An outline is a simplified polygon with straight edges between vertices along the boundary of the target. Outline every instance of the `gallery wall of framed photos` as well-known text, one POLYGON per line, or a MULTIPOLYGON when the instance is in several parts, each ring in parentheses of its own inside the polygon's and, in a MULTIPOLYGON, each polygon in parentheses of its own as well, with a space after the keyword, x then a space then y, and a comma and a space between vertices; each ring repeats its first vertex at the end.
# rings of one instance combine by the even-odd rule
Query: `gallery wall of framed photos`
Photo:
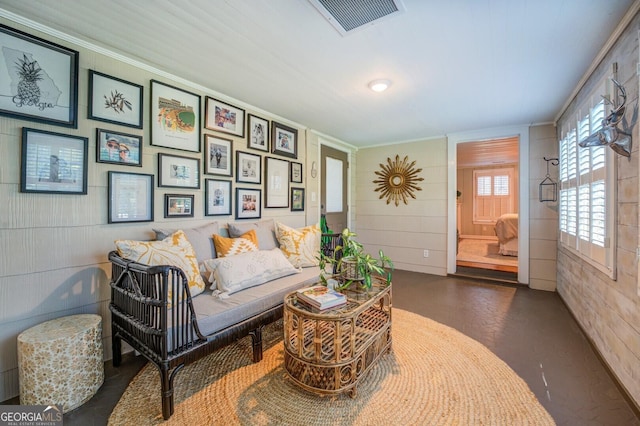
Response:
MULTIPOLYGON (((12 337, 45 318, 79 312, 95 312, 108 319, 110 267, 108 257, 116 239, 155 240, 155 229, 188 229, 218 221, 223 226, 232 221, 278 220, 297 228, 308 224, 309 205, 298 202, 300 192, 295 193, 295 207, 265 207, 265 160, 267 156, 302 165, 294 165, 295 182, 287 182, 289 188, 309 186, 305 127, 205 88, 131 58, 126 58, 44 27, 33 28, 10 19, 0 11, 0 44, 5 52, 0 67, 10 81, 0 80, 0 121, 0 151, 1 237, 7 249, 0 258, 0 281, 9 289, 12 297, 0 300, 0 310, 17 318, 4 333, 12 337), (246 153, 261 167, 256 182, 237 182, 236 152, 246 153), (61 88, 58 98, 45 98, 42 83, 61 88), (274 122, 281 141, 280 153, 273 150, 274 122)), ((19 394, 17 361, 6 363, 0 393, 5 401, 19 394)), ((0 352, 16 353, 16 338, 0 338, 0 352)), ((111 356, 110 328, 102 331, 106 356, 111 356)))
MULTIPOLYGON (((120 190, 113 194, 114 183, 109 180, 109 173, 140 174, 154 177, 153 193, 145 195, 145 209, 152 202, 151 211, 143 215, 152 221, 183 219, 202 220, 209 216, 228 216, 229 221, 235 218, 260 218, 262 214, 275 217, 301 214, 300 203, 294 210, 289 202, 291 185, 304 186, 305 131, 303 127, 225 96, 162 73, 154 73, 131 64, 123 64, 97 53, 0 20, 0 44, 12 50, 16 64, 22 64, 20 71, 8 72, 15 81, 0 83, 0 94, 17 97, 19 85, 21 98, 34 98, 28 102, 0 105, 0 117, 14 121, 20 132, 33 129, 18 158, 21 191, 68 195, 72 194, 93 196, 92 191, 105 188, 104 210, 110 214, 103 217, 105 223, 116 224, 128 222, 127 217, 140 221, 138 211, 111 211, 108 205, 125 207, 129 205, 124 198, 115 204, 114 196, 129 197, 131 193, 120 190), (62 95, 68 107, 62 113, 27 107, 29 102, 35 104, 39 75, 45 75, 66 90, 62 95), (33 183, 35 177, 53 173, 54 157, 63 166, 73 164, 75 176, 84 177, 82 182, 71 185, 54 181, 33 183), (234 199, 238 188, 250 194, 260 189, 261 215, 237 213, 242 201, 234 199), (189 215, 167 214, 166 194, 176 201, 180 195, 189 200, 189 215), (71 144, 83 141, 81 162, 69 156, 71 144), (38 127, 46 125, 58 126, 51 135, 38 135, 38 127), (47 159, 35 159, 31 153, 40 148, 50 153, 47 159), (61 70, 58 75, 48 70, 61 70), (36 140, 45 143, 35 146, 36 140)), ((126 181, 119 175, 115 175, 119 183, 126 181)))

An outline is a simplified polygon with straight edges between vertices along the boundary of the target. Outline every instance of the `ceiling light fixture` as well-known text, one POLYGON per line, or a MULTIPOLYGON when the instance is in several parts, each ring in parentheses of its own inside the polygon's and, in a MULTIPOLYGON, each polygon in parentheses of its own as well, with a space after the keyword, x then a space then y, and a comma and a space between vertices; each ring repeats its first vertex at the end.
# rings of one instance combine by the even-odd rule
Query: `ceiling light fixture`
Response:
POLYGON ((372 90, 376 92, 382 92, 386 90, 391 84, 391 81, 387 79, 379 79, 369 82, 368 87, 372 90))

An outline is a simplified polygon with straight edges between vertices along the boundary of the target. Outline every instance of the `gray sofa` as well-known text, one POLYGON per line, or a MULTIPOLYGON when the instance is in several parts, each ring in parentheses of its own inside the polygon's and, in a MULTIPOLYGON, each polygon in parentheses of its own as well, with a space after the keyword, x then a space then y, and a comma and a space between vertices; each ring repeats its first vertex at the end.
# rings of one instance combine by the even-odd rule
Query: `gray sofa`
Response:
POLYGON ((111 292, 110 308, 112 321, 113 365, 118 366, 121 362, 121 340, 125 341, 159 368, 160 374, 163 417, 167 420, 173 413, 173 384, 175 376, 184 366, 201 358, 220 348, 248 335, 252 338, 254 363, 262 360, 262 327, 282 317, 284 296, 289 292, 317 282, 319 273, 318 267, 300 268, 299 272, 233 293, 224 297, 218 297, 210 288, 192 298, 185 273, 179 268, 167 265, 150 266, 122 258, 115 250, 107 256, 112 265, 111 292), (179 299, 178 294, 187 294, 179 299))

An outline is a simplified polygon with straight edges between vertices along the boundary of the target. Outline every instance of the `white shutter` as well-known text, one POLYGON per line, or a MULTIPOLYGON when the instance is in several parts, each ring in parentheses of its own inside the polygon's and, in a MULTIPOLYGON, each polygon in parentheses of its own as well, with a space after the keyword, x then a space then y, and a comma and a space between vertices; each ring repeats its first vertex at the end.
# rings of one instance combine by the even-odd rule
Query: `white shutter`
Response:
POLYGON ((494 177, 494 195, 499 196, 510 196, 509 187, 509 175, 498 175, 494 177))
POLYGON ((567 231, 570 235, 575 236, 577 227, 577 189, 574 187, 568 189, 567 200, 567 231))
POLYGON ((591 242, 600 247, 605 247, 606 225, 606 203, 605 184, 604 179, 591 184, 591 195, 592 199, 591 204, 591 242))
POLYGON ((560 165, 559 172, 560 187, 559 196, 559 223, 561 244, 573 250, 580 256, 597 268, 615 279, 615 209, 616 205, 615 194, 616 175, 612 152, 606 145, 582 148, 577 144, 601 129, 606 113, 607 105, 600 95, 604 95, 604 83, 594 90, 599 95, 588 98, 589 103, 582 106, 582 111, 588 110, 588 114, 575 117, 573 121, 561 123, 564 136, 558 143, 560 165))
POLYGON ((491 176, 477 176, 477 187, 476 196, 491 196, 492 194, 491 187, 492 189, 491 180, 491 176))
POLYGON ((489 224, 494 223, 502 214, 509 213, 513 213, 514 199, 514 195, 511 191, 514 168, 501 168, 499 169, 478 169, 473 171, 474 190, 473 209, 473 222, 477 224, 489 224))
POLYGON ((568 179, 573 179, 577 177, 577 153, 576 130, 574 129, 567 135, 567 173, 568 179))
POLYGON ((578 189, 578 236, 581 240, 590 241, 590 187, 587 183, 586 185, 581 185, 578 189))

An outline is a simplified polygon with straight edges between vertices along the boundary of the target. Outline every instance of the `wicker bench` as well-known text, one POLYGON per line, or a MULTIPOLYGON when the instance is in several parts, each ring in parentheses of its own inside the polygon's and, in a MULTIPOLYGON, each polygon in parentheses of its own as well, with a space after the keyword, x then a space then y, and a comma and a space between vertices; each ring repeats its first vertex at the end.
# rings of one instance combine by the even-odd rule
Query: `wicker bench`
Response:
POLYGON ((121 364, 121 340, 125 341, 159 368, 161 379, 162 410, 165 421, 174 413, 173 392, 175 376, 184 366, 248 335, 252 338, 254 363, 262 360, 262 327, 282 317, 284 295, 293 290, 316 282, 319 268, 303 268, 301 273, 288 276, 233 294, 234 302, 226 302, 212 296, 210 290, 191 298, 185 274, 181 269, 170 266, 150 266, 126 260, 113 251, 108 256, 112 266, 110 311, 112 319, 113 366, 121 364), (228 309, 208 315, 216 310, 215 303, 222 304, 227 303, 228 309), (187 294, 180 300, 176 299, 178 294, 187 294), (170 293, 173 300, 167 299, 170 293))

